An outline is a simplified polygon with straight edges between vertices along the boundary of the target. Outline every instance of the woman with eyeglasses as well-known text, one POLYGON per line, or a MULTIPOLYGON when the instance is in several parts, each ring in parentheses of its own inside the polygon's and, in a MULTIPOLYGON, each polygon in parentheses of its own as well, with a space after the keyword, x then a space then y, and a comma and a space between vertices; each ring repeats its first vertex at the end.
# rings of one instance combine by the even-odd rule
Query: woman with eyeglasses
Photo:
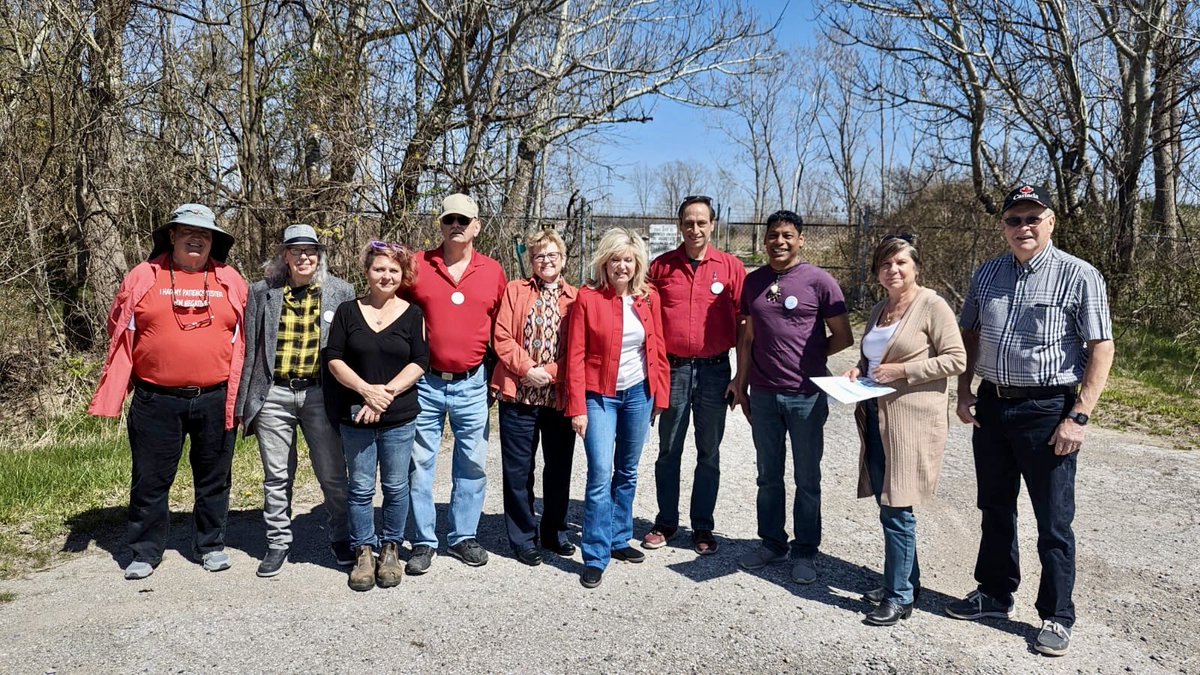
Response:
POLYGON ((568 318, 566 413, 575 432, 583 439, 588 465, 582 540, 583 570, 580 581, 585 588, 597 588, 611 558, 639 564, 645 555, 628 544, 633 532, 632 506, 636 489, 638 464, 651 420, 669 406, 670 374, 664 339, 659 296, 647 280, 647 247, 639 235, 617 227, 602 236, 592 262, 592 281, 581 290, 568 318))
POLYGON ((844 374, 851 379, 863 377, 896 390, 893 394, 859 403, 855 415, 861 439, 858 497, 874 497, 879 505, 885 548, 882 586, 866 593, 863 599, 877 605, 864 619, 871 625, 889 626, 909 617, 921 589, 914 508, 931 500, 936 489, 945 446, 949 419, 948 396, 950 378, 966 370, 966 354, 954 312, 940 296, 917 283, 923 264, 910 234, 885 236, 873 253, 871 270, 888 295, 872 309, 862 341, 860 363, 844 374))
POLYGON ((133 556, 123 573, 126 579, 137 580, 150 576, 162 560, 169 529, 169 491, 177 473, 186 437, 191 439, 189 455, 194 485, 192 556, 208 571, 228 570, 232 563, 224 547, 237 414, 235 410, 244 355, 243 323, 248 287, 242 276, 225 261, 235 239, 219 227, 212 211, 201 204, 184 204, 172 213, 169 221, 153 233, 153 248, 147 260, 133 268, 123 280, 108 317, 109 350, 100 383, 89 408, 90 415, 119 417, 127 391, 134 389, 127 421, 132 461, 132 476, 126 540, 133 556))
POLYGON ((562 330, 569 306, 576 300, 577 289, 566 282, 562 274, 567 262, 565 243, 556 231, 542 228, 525 240, 533 271, 531 278, 509 281, 498 310, 493 341, 498 360, 489 385, 499 404, 499 411, 505 527, 512 550, 520 562, 534 567, 544 560, 540 547, 561 556, 573 555, 576 547, 568 540, 566 521, 575 436, 570 420, 563 414, 564 402, 562 380, 566 333, 562 330), (540 530, 534 511, 535 456, 540 440, 544 465, 542 476, 543 508, 540 530))
POLYGON ((415 435, 415 420, 420 409, 414 385, 429 367, 429 354, 422 309, 400 297, 415 281, 414 254, 402 245, 373 241, 363 248, 361 258, 368 285, 367 295, 340 305, 335 313, 324 357, 338 385, 325 397, 331 418, 338 422, 348 473, 348 512, 351 544, 356 554, 347 584, 355 591, 366 591, 376 585, 389 588, 400 583, 404 572, 398 556, 409 511, 409 466, 415 435), (377 470, 383 495, 382 532, 376 530, 373 504, 377 470), (376 566, 375 551, 380 556, 376 566))

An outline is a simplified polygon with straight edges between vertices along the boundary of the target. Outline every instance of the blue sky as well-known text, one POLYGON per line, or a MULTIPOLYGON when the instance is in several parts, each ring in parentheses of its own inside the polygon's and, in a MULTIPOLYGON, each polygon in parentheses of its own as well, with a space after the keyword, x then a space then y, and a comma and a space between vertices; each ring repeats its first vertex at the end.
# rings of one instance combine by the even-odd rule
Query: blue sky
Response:
MULTIPOLYGON (((626 124, 606 135, 598 147, 599 162, 622 174, 640 163, 652 167, 673 160, 712 166, 730 162, 733 152, 720 133, 706 124, 706 119, 723 113, 710 109, 698 108, 660 99, 653 106, 653 121, 642 124, 626 124)), ((750 4, 764 21, 769 22, 779 17, 780 23, 777 29, 778 41, 783 48, 790 48, 810 44, 816 32, 814 20, 816 15, 811 0, 753 0, 750 4)), ((629 186, 616 178, 608 188, 611 196, 601 203, 610 209, 619 211, 636 206, 637 200, 629 186)), ((715 188, 711 192, 715 195, 721 191, 715 188)))

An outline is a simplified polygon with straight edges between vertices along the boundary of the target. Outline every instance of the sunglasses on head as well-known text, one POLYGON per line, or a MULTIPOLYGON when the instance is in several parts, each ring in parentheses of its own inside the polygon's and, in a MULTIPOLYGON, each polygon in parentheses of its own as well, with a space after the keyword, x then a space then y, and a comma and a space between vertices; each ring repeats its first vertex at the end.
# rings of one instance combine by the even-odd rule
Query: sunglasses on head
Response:
POLYGON ((883 236, 880 241, 881 244, 894 240, 900 240, 904 241, 910 245, 914 243, 915 239, 914 235, 907 233, 900 233, 898 234, 888 234, 883 236))
POLYGON ((1030 215, 1024 217, 1014 216, 1002 219, 1006 226, 1014 228, 1024 225, 1035 226, 1039 225, 1045 218, 1040 215, 1030 215))
POLYGON ((712 198, 705 195, 690 195, 683 198, 679 208, 682 209, 691 204, 696 203, 702 203, 711 206, 712 202, 712 198))
POLYGON ((456 224, 464 226, 469 225, 473 219, 463 215, 457 214, 449 214, 442 217, 440 221, 442 225, 447 225, 447 226, 456 224))
POLYGON ((406 251, 406 248, 403 244, 387 242, 377 240, 373 240, 369 243, 372 249, 380 251, 393 251, 402 253, 406 251))

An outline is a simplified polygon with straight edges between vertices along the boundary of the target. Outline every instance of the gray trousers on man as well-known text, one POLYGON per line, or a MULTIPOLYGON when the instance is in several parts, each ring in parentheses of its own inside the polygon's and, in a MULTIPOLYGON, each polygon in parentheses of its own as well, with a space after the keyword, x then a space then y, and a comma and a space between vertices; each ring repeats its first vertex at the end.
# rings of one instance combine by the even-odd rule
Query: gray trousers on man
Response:
POLYGON ((293 538, 291 527, 291 506, 294 480, 297 468, 297 426, 303 431, 314 472, 324 495, 329 541, 349 540, 347 513, 347 471, 339 435, 328 420, 320 386, 295 391, 275 384, 270 389, 261 409, 253 421, 254 432, 258 439, 264 472, 264 503, 263 512, 269 548, 289 548, 293 538))

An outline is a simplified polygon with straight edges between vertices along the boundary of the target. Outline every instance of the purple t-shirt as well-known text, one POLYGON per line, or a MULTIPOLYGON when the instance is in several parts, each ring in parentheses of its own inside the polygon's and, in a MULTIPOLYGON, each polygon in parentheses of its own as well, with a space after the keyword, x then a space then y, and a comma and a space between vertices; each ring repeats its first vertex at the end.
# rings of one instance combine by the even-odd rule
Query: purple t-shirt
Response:
POLYGON ((844 295, 836 280, 826 271, 812 264, 802 263, 779 274, 768 266, 757 269, 746 277, 741 303, 741 313, 752 317, 754 337, 751 353, 749 383, 752 387, 773 393, 795 393, 812 394, 820 391, 808 378, 827 375, 827 343, 825 320, 847 313, 844 295), (770 287, 778 278, 779 298, 773 302, 767 299, 770 287))

